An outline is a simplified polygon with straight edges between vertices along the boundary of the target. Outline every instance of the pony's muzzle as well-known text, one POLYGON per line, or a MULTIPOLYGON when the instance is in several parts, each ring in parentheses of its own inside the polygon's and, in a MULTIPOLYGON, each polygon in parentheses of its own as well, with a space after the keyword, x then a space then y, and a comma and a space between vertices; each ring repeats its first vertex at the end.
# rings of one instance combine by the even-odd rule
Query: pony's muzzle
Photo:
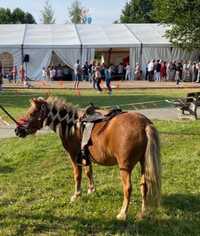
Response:
POLYGON ((18 137, 25 138, 28 134, 26 128, 22 126, 20 126, 15 129, 15 133, 18 137))

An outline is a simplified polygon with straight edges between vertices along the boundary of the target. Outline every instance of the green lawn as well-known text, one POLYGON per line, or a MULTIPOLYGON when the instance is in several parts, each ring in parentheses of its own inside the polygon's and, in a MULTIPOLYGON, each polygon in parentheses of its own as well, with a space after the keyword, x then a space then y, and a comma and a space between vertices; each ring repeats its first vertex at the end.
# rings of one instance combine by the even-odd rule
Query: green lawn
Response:
MULTIPOLYGON (((69 159, 65 154, 59 138, 52 134, 44 135, 22 139, 17 138, 0 140, 0 235, 81 235, 89 235, 93 236, 110 235, 143 235, 156 235, 160 236, 165 235, 200 235, 200 189, 199 185, 200 173, 200 121, 178 122, 154 121, 160 133, 162 149, 162 204, 155 217, 136 222, 135 217, 141 206, 141 200, 139 188, 139 166, 133 172, 133 194, 128 219, 125 223, 114 220, 121 206, 123 197, 119 175, 118 167, 110 167, 94 166, 94 173, 97 192, 90 196, 86 195, 87 183, 86 178, 83 179, 83 191, 82 198, 74 204, 70 204, 69 200, 74 190, 73 176, 69 159)), ((40 96, 46 97, 50 93, 51 95, 63 97, 68 101, 81 108, 85 107, 90 101, 100 106, 110 106, 118 104, 125 109, 135 109, 171 106, 164 100, 173 99, 184 96, 191 90, 183 89, 158 89, 150 90, 115 90, 112 97, 105 94, 97 94, 96 91, 88 90, 81 91, 81 96, 74 96, 73 90, 29 90, 7 91, 0 93, 0 103, 17 118, 23 114, 29 105, 29 99, 40 96), (143 105, 134 103, 153 102, 143 105)), ((9 119, 0 110, 0 116, 7 120, 9 119)))
POLYGON ((135 221, 135 215, 139 211, 141 203, 139 188, 139 166, 133 172, 133 194, 128 219, 125 223, 114 220, 121 206, 122 200, 122 193, 118 167, 105 167, 94 165, 94 172, 97 192, 87 197, 86 191, 87 183, 86 178, 83 179, 83 191, 82 198, 74 204, 70 204, 69 200, 74 188, 72 171, 68 156, 66 157, 59 138, 52 134, 45 135, 21 139, 15 138, 7 140, 0 140, 0 235, 81 235, 124 235, 144 235, 149 236, 176 235, 200 235, 200 189, 199 185, 200 175, 200 125, 199 121, 187 122, 172 122, 156 121, 155 124, 160 132, 162 151, 162 203, 160 208, 155 217, 150 218, 140 221, 135 221))
MULTIPOLYGON (((66 101, 70 102, 77 106, 82 108, 86 106, 91 102, 95 103, 99 106, 105 106, 120 105, 122 109, 137 109, 157 107, 163 107, 172 106, 164 101, 167 99, 175 99, 179 97, 184 97, 190 90, 190 92, 194 90, 190 89, 162 89, 130 90, 113 90, 113 96, 108 96, 108 94, 99 94, 93 90, 81 90, 81 96, 73 96, 75 95, 73 90, 25 90, 9 91, 5 91, 0 93, 0 104, 5 106, 16 118, 22 115, 29 105, 29 100, 34 97, 38 97, 41 96, 46 97, 50 94, 54 96, 64 97, 66 101)), ((0 117, 3 114, 0 110, 0 117)))

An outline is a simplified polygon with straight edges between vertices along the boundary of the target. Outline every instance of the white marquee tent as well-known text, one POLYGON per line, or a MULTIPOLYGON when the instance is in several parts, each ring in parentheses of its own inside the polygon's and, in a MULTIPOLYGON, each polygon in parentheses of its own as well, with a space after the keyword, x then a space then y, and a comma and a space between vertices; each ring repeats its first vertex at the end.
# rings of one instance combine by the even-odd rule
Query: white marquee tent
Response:
POLYGON ((21 63, 22 59, 22 49, 24 34, 25 29, 25 25, 6 25, 2 24, 1 26, 0 24, 0 54, 6 52, 7 52, 13 55, 14 64, 18 65, 18 67, 21 63))
POLYGON ((143 64, 152 59, 175 60, 197 60, 199 54, 199 50, 193 53, 189 53, 179 49, 173 48, 170 42, 164 36, 166 28, 165 26, 157 24, 123 24, 101 25, 79 25, 67 24, 59 25, 55 24, 47 25, 38 24, 34 25, 0 25, 0 54, 4 52, 8 52, 12 54, 14 59, 14 64, 20 65, 22 62, 22 55, 29 55, 29 61, 27 71, 28 77, 40 80, 41 76, 42 67, 46 67, 49 65, 53 51, 65 63, 69 66, 72 67, 77 59, 79 59, 83 62, 94 58, 94 53, 95 49, 116 48, 127 48, 129 51, 130 63, 133 67, 137 61, 143 64))
POLYGON ((72 68, 77 59, 81 57, 81 44, 76 31, 75 25, 72 24, 58 25, 53 24, 49 25, 27 25, 25 31, 24 44, 23 42, 24 55, 29 54, 30 63, 28 63, 27 75, 36 79, 40 78, 42 69, 44 66, 45 68, 49 65, 53 51, 55 53, 61 58, 61 60, 65 63, 72 68))

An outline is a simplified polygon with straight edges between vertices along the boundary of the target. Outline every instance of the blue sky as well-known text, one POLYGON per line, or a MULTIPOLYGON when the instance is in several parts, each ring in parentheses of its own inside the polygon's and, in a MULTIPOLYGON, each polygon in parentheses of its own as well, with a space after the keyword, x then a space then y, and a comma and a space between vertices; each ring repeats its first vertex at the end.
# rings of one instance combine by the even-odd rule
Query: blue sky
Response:
MULTIPOLYGON (((90 15, 92 16, 94 24, 98 24, 113 23, 113 21, 119 19, 121 12, 122 8, 124 7, 127 0, 80 0, 83 6, 90 9, 90 15)), ((45 0, 33 0, 35 1, 29 0, 0 0, 0 7, 9 8, 13 9, 17 7, 29 12, 33 15, 38 23, 40 23, 41 15, 41 10, 44 6, 45 0)), ((55 11, 56 23, 67 23, 65 22, 69 19, 68 16, 68 9, 71 5, 73 1, 74 0, 50 0, 50 3, 55 11)))

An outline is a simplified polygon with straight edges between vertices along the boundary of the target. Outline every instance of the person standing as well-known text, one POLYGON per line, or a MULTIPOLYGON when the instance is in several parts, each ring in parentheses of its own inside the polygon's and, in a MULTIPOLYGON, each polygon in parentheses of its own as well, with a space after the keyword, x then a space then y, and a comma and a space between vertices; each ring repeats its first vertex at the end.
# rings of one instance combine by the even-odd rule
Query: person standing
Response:
POLYGON ((161 67, 160 72, 161 80, 165 80, 166 82, 167 76, 167 69, 166 62, 165 61, 161 63, 161 67))
POLYGON ((109 95, 112 95, 112 89, 110 84, 112 79, 112 75, 111 68, 110 66, 108 69, 106 65, 104 71, 105 69, 105 79, 106 85, 108 89, 109 93, 109 95))
POLYGON ((192 66, 192 82, 195 82, 197 79, 198 74, 198 70, 196 62, 194 62, 192 66))
POLYGON ((17 81, 17 67, 18 66, 14 65, 12 71, 12 75, 14 83, 18 82, 17 81))
POLYGON ((80 62, 81 61, 77 60, 74 66, 74 72, 75 78, 74 85, 74 89, 78 89, 79 88, 79 84, 81 80, 81 76, 82 72, 80 62))
POLYGON ((88 81, 89 79, 89 66, 87 61, 86 61, 83 67, 83 80, 88 81))
POLYGON ((139 63, 136 63, 135 70, 134 74, 135 72, 135 80, 141 80, 141 69, 139 63))
POLYGON ((95 77, 97 88, 98 91, 101 92, 102 92, 102 89, 100 85, 101 83, 101 72, 100 74, 101 68, 100 63, 98 63, 98 65, 96 67, 95 73, 95 77))
POLYGON ((126 66, 126 71, 125 80, 131 80, 131 68, 129 62, 126 66))
POLYGON ((26 83, 25 82, 25 71, 23 65, 21 65, 19 71, 19 77, 22 84, 26 83))
POLYGON ((151 60, 148 65, 148 78, 149 76, 148 80, 150 81, 154 81, 154 60, 151 60))
POLYGON ((200 83, 200 61, 197 65, 197 67, 198 73, 196 82, 199 83, 200 83))
POLYGON ((47 79, 47 72, 45 68, 46 67, 43 67, 42 72, 42 79, 45 80, 47 79))
POLYGON ((123 75, 124 69, 124 67, 122 63, 121 62, 118 66, 117 70, 119 77, 120 75, 121 80, 125 79, 124 78, 124 73, 123 75))
POLYGON ((160 81, 160 75, 161 65, 160 60, 157 60, 157 62, 155 66, 155 77, 156 81, 160 81))

